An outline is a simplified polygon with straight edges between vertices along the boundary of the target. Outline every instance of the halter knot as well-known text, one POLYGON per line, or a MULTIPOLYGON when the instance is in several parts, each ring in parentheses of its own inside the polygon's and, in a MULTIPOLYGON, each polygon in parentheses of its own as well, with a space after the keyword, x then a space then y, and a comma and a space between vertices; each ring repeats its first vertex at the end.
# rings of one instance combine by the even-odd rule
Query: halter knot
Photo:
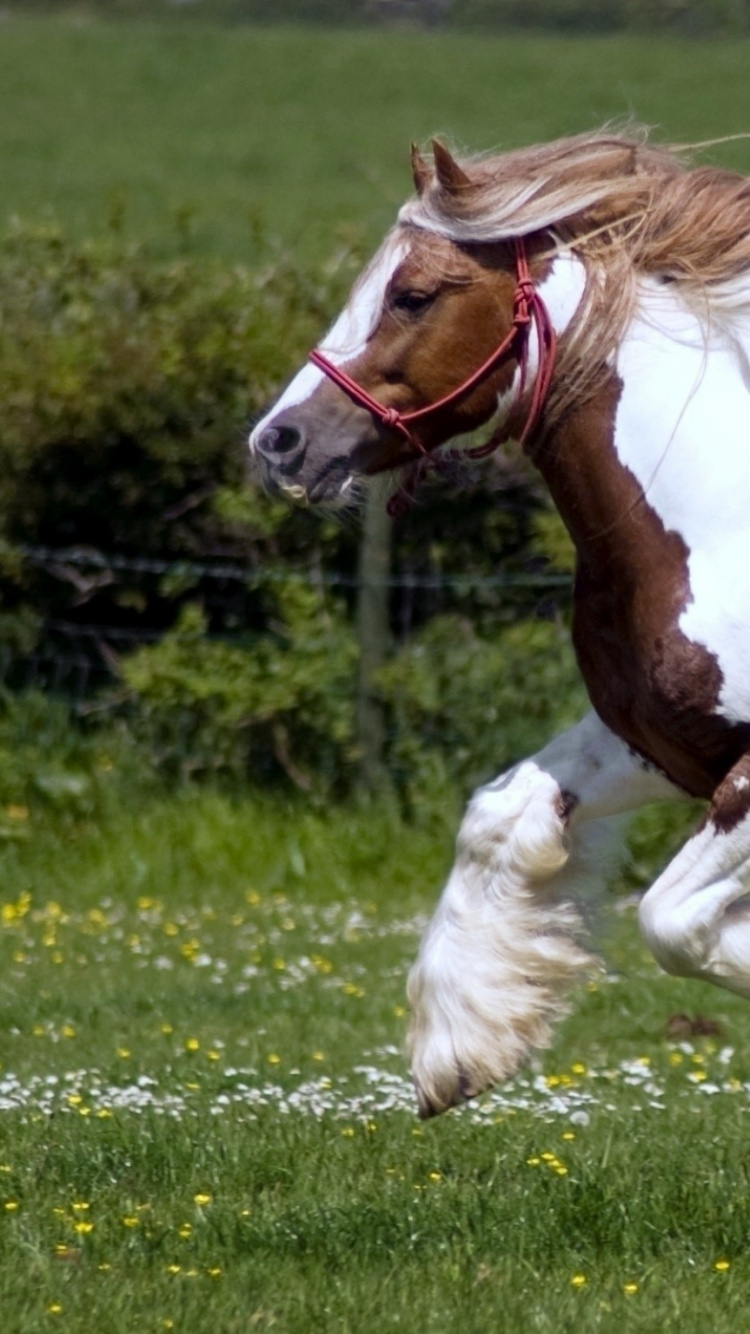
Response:
POLYGON ((401 413, 394 407, 384 407, 381 418, 383 425, 393 428, 398 428, 400 423, 401 413))
POLYGON ((536 293, 533 279, 530 275, 518 277, 514 297, 514 308, 517 316, 526 320, 530 319, 529 309, 533 303, 536 293))

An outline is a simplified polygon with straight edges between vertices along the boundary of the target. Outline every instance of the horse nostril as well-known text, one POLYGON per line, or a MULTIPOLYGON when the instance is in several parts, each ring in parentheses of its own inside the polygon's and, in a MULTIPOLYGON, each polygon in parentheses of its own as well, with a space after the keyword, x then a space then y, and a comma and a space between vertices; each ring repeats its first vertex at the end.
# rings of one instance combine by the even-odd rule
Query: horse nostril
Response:
POLYGON ((289 426, 279 426, 266 429, 259 438, 257 444, 257 449, 259 453, 266 457, 276 456, 289 453, 297 448, 301 441, 301 432, 296 428, 289 426))

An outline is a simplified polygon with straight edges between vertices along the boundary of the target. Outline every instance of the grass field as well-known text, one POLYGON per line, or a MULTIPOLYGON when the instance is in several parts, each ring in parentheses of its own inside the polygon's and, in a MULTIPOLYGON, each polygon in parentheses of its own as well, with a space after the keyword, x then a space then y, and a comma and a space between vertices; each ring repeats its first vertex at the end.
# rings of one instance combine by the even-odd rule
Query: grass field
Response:
POLYGON ((203 792, 163 801, 72 835, 16 810, 5 816, 18 835, 7 845, 0 936, 2 1067, 0 1074, 0 1305, 7 1334, 161 1331, 290 1331, 462 1330, 496 1332, 678 1329, 689 1334, 742 1330, 750 1278, 750 1028, 745 1004, 733 997, 662 977, 639 945, 630 907, 616 914, 608 971, 584 989, 554 1048, 512 1086, 436 1123, 418 1124, 403 1058, 404 980, 423 916, 450 856, 449 830, 410 831, 377 811, 324 816, 203 792), (720 1026, 712 1037, 665 1039, 670 1014, 700 1009, 720 1026))
MULTIPOLYGON (((0 218, 15 213, 34 218, 51 211, 80 235, 100 230, 124 209, 127 229, 135 236, 148 235, 167 250, 181 243, 188 218, 192 246, 224 257, 251 259, 259 220, 299 255, 326 259, 337 247, 342 228, 360 236, 368 249, 375 245, 410 189, 408 143, 439 131, 472 148, 505 147, 593 127, 608 118, 635 115, 677 140, 705 138, 750 129, 747 89, 748 42, 690 43, 630 38, 579 40, 455 36, 397 31, 334 32, 41 20, 0 23, 0 218)), ((718 154, 728 164, 750 167, 750 145, 733 145, 718 154)))

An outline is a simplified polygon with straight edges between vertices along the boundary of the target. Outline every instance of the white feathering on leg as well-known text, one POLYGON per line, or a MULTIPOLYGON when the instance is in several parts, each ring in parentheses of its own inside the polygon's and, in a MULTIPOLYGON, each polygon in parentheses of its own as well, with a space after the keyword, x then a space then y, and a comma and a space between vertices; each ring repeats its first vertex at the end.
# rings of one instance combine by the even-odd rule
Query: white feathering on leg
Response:
POLYGON ((566 991, 599 964, 582 942, 585 926, 579 899, 600 867, 614 820, 597 820, 578 833, 572 857, 566 845, 560 787, 555 779, 528 760, 497 784, 481 790, 472 801, 459 834, 456 863, 409 980, 412 1021, 409 1043, 421 1112, 429 1116, 514 1074, 530 1050, 549 1043, 553 1023, 567 1013, 566 991))

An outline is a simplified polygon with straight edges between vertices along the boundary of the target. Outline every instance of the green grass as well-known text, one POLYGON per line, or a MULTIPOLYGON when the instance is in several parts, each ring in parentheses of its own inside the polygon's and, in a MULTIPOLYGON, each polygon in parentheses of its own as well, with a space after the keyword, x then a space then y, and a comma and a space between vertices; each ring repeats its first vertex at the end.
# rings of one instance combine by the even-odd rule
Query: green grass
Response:
MULTIPOLYGON (((689 43, 624 37, 591 40, 383 31, 330 32, 170 24, 10 19, 0 25, 0 217, 16 213, 32 219, 50 211, 81 236, 101 229, 123 209, 129 234, 148 236, 167 251, 183 243, 186 226, 194 248, 231 258, 252 259, 259 220, 302 258, 328 258, 353 228, 369 248, 376 244, 410 189, 408 143, 439 131, 472 148, 506 147, 593 127, 608 118, 634 114, 675 139, 701 139, 748 129, 746 42, 689 43)), ((729 164, 750 167, 749 146, 734 144, 717 155, 729 164)))
POLYGON ((6 844, 0 934, 0 1302, 7 1334, 36 1334, 42 1329, 134 1331, 381 1331, 403 1329, 508 1332, 666 1329, 695 1334, 742 1329, 750 1280, 750 1034, 746 1004, 727 994, 662 977, 638 941, 632 909, 615 914, 608 975, 581 991, 576 1011, 535 1067, 496 1097, 423 1126, 415 1119, 403 1056, 404 980, 420 922, 449 864, 450 829, 408 829, 379 810, 319 815, 303 808, 195 791, 71 830, 16 808, 6 819, 24 833, 6 844), (670 1014, 699 1010, 721 1025, 718 1036, 675 1044, 664 1037, 670 1014))

